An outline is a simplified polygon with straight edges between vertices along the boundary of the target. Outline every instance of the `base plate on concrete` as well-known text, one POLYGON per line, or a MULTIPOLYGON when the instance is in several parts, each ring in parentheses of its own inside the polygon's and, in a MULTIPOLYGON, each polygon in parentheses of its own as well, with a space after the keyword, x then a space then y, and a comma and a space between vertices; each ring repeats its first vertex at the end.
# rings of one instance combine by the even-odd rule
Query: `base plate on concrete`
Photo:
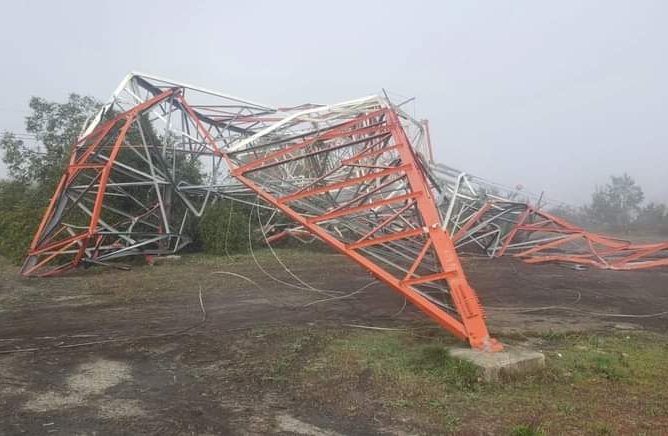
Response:
POLYGON ((483 378, 487 381, 498 381, 502 376, 509 375, 514 375, 536 371, 545 367, 545 358, 542 353, 534 351, 515 348, 506 346, 503 352, 486 352, 475 350, 468 348, 454 348, 450 349, 450 356, 467 361, 481 369, 483 378))

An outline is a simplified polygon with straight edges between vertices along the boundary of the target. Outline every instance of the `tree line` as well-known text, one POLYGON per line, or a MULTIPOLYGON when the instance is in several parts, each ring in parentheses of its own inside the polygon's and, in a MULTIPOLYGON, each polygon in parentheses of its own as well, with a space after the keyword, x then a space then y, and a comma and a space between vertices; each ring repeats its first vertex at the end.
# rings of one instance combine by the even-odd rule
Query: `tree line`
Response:
POLYGON ((642 189, 631 176, 625 173, 619 176, 611 176, 608 182, 604 185, 596 188, 589 203, 581 207, 566 206, 564 205, 552 208, 550 212, 567 219, 575 224, 585 227, 590 227, 618 233, 641 232, 649 234, 668 235, 668 207, 664 203, 650 202, 646 203, 644 194, 642 189))

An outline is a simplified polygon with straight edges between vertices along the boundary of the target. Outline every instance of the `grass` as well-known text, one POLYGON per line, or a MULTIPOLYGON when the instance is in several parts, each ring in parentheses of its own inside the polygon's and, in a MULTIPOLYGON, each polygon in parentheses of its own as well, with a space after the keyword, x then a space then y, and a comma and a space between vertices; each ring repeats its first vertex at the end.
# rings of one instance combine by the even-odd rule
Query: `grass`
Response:
POLYGON ((353 337, 340 340, 333 345, 333 351, 344 356, 353 354, 361 357, 361 364, 379 374, 392 378, 396 378, 406 381, 427 381, 436 380, 444 382, 448 386, 458 389, 471 390, 475 389, 480 375, 475 367, 469 363, 450 357, 446 347, 455 343, 451 337, 445 336, 435 336, 433 342, 429 341, 413 340, 402 334, 383 334, 364 333, 352 335, 353 337), (411 342, 407 348, 407 342, 411 342))
POLYGON ((515 426, 511 429, 510 434, 512 436, 542 436, 546 433, 541 429, 541 427, 534 424, 523 424, 515 426))
MULTIPOLYGON (((449 357, 446 348, 459 343, 446 333, 430 325, 405 331, 371 331, 324 327, 270 328, 251 332, 248 340, 258 344, 260 358, 248 362, 239 377, 255 376, 313 407, 336 410, 340 414, 399 424, 402 428, 413 427, 415 433, 481 433, 527 435, 558 434, 668 434, 668 337, 644 332, 618 334, 524 333, 520 336, 501 338, 504 342, 529 341, 547 355, 547 368, 541 373, 499 384, 483 384, 475 367, 449 357)), ((32 304, 33 300, 45 299, 51 289, 68 289, 78 286, 86 290, 85 297, 95 301, 96 294, 104 294, 107 303, 113 295, 136 304, 167 292, 187 294, 188 302, 196 307, 198 284, 203 284, 205 302, 210 293, 249 288, 249 284, 239 278, 210 275, 212 271, 225 270, 227 265, 239 262, 255 272, 255 267, 247 256, 224 257, 203 255, 183 256, 175 269, 168 260, 153 267, 137 266, 132 274, 121 274, 100 268, 66 278, 55 278, 41 283, 15 278, 16 285, 0 301, 6 307, 12 304, 32 304), (157 283, 157 277, 170 278, 157 283)), ((280 256, 304 267, 310 262, 322 262, 322 257, 306 257, 294 250, 281 250, 280 256)), ((256 255, 264 266, 274 257, 268 250, 259 250, 256 255)), ((13 268, 0 260, 0 266, 7 271, 13 268)))
POLYGON ((282 384, 290 382, 295 369, 301 368, 304 359, 317 350, 321 350, 324 346, 331 339, 330 335, 323 331, 315 332, 298 328, 283 327, 268 330, 262 329, 254 329, 248 334, 253 335, 266 335, 269 341, 275 349, 272 352, 272 358, 269 362, 268 366, 266 379, 282 384))
POLYGON ((364 404, 379 404, 387 416, 429 432, 482 432, 491 430, 495 433, 516 435, 573 434, 630 434, 654 431, 658 428, 668 432, 667 378, 668 341, 666 337, 649 333, 638 333, 619 335, 598 335, 568 334, 531 338, 540 343, 547 358, 547 366, 543 372, 496 384, 482 382, 475 366, 449 357, 446 348, 454 343, 450 337, 439 332, 426 336, 416 336, 415 332, 354 332, 331 340, 311 363, 294 376, 311 389, 314 399, 353 415, 365 414, 364 404))
MULTIPOLYGON (((33 302, 48 296, 51 290, 72 289, 82 289, 93 301, 98 296, 108 302, 120 302, 124 304, 136 304, 159 298, 166 293, 190 293, 193 301, 197 301, 198 289, 201 284, 205 298, 208 292, 220 292, 226 289, 256 289, 253 285, 241 277, 227 274, 221 275, 211 274, 220 271, 232 271, 261 283, 266 277, 259 271, 252 257, 247 254, 235 254, 229 257, 212 255, 203 253, 189 253, 172 260, 164 259, 151 266, 140 256, 120 259, 118 264, 131 264, 132 271, 118 271, 111 268, 95 267, 70 273, 43 281, 36 281, 23 278, 18 275, 18 268, 0 255, 0 271, 10 284, 10 289, 21 287, 21 292, 16 292, 11 295, 0 295, 0 302, 7 307, 28 302, 33 302)), ((280 258, 292 268, 306 269, 321 262, 326 255, 312 256, 293 248, 274 249, 280 258)), ((260 247, 255 250, 255 257, 262 267, 278 276, 282 276, 283 268, 276 260, 273 253, 267 248, 260 247)))

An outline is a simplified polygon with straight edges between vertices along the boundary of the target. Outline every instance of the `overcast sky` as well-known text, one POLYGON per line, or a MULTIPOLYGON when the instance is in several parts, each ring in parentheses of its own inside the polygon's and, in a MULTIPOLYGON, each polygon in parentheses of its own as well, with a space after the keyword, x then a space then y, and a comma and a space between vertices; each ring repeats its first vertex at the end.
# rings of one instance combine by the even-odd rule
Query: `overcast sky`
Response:
POLYGON ((438 161, 508 185, 521 184, 533 191, 545 190, 549 197, 577 204, 585 203, 596 185, 605 183, 609 175, 626 171, 642 185, 649 200, 668 201, 668 2, 664 1, 401 1, 260 2, 186 1, 9 1, 0 3, 0 45, 2 49, 0 130, 22 131, 30 95, 64 102, 69 91, 106 99, 127 72, 135 70, 171 78, 277 106, 309 102, 330 103, 375 93, 385 88, 397 94, 416 97, 416 116, 430 120, 438 161))

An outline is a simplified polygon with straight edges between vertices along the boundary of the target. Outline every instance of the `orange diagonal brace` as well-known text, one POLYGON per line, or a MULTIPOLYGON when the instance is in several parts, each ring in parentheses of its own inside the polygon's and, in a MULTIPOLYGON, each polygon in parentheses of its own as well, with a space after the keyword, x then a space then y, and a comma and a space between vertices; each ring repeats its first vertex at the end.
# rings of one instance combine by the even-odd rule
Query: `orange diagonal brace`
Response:
MULTIPOLYGON (((276 196, 260 182, 261 178, 254 172, 254 180, 243 175, 248 170, 262 172, 262 166, 258 167, 251 161, 239 166, 222 151, 222 155, 236 178, 263 199, 284 213, 297 223, 338 251, 346 255, 401 294, 427 315, 458 337, 469 341, 472 347, 489 351, 501 350, 502 346, 490 337, 484 318, 483 311, 473 290, 466 279, 452 241, 442 225, 437 207, 431 195, 430 187, 418 163, 396 113, 391 110, 385 110, 386 121, 394 141, 383 145, 397 151, 400 157, 400 166, 387 170, 369 172, 365 175, 343 181, 326 182, 326 178, 321 178, 324 186, 296 192, 280 197, 276 196), (335 219, 343 219, 357 212, 365 212, 402 201, 415 202, 419 215, 420 229, 387 234, 371 242, 385 243, 404 237, 427 238, 421 258, 425 255, 427 248, 432 246, 440 270, 430 275, 407 280, 394 274, 350 246, 319 225, 335 219), (308 201, 312 196, 333 190, 354 187, 362 188, 366 182, 399 171, 405 172, 407 184, 405 194, 391 196, 362 205, 341 208, 314 216, 305 216, 291 206, 290 202, 297 199, 308 201), (427 282, 447 281, 458 317, 454 316, 423 294, 415 287, 427 282)), ((201 136, 213 144, 214 140, 198 119, 194 119, 201 136)), ((349 133, 344 130, 339 132, 339 138, 346 138, 349 133)), ((336 138, 336 129, 329 132, 331 138, 336 138)), ((279 156, 280 151, 271 153, 272 158, 279 156)), ((293 146, 288 143, 284 145, 288 149, 293 146)), ((372 224, 371 231, 379 225, 372 224)), ((275 162, 272 167, 281 166, 275 162)), ((259 155, 258 160, 265 160, 259 155)), ((187 111, 192 111, 185 105, 187 111)))
POLYGON ((339 209, 335 211, 331 212, 309 219, 309 222, 316 223, 325 221, 356 213, 365 210, 372 209, 391 204, 403 201, 415 199, 415 198, 419 197, 420 193, 412 193, 389 198, 358 206, 339 209))
POLYGON ((354 178, 351 178, 341 182, 335 183, 331 183, 322 187, 299 192, 291 195, 287 195, 279 198, 279 201, 284 202, 288 202, 323 193, 357 184, 361 182, 377 179, 383 177, 404 171, 407 167, 403 166, 398 166, 393 168, 382 170, 354 178))
POLYGON ((168 89, 125 112, 118 115, 99 126, 88 135, 80 139, 72 146, 69 164, 59 183, 32 241, 28 254, 21 271, 21 275, 30 275, 49 276, 77 266, 82 262, 90 239, 95 237, 98 230, 98 225, 105 200, 106 190, 110 174, 130 126, 140 113, 178 93, 178 88, 168 89), (93 180, 98 180, 98 186, 90 216, 85 230, 75 233, 64 239, 59 240, 55 239, 65 228, 72 233, 72 227, 64 227, 59 216, 68 200, 68 191, 76 177, 83 170, 96 171, 93 180), (100 145, 105 139, 114 139, 112 150, 104 162, 93 160, 100 145), (58 266, 48 271, 39 271, 47 264, 58 257, 58 266), (116 126, 120 126, 116 136, 110 136, 116 126), (68 249, 76 243, 77 249, 68 249), (69 257, 66 261, 65 256, 69 257))
POLYGON ((351 249, 357 249, 379 244, 398 240, 420 235, 423 233, 423 230, 418 228, 419 229, 413 229, 401 232, 395 233, 389 235, 366 240, 361 242, 357 242, 346 246, 351 249))

